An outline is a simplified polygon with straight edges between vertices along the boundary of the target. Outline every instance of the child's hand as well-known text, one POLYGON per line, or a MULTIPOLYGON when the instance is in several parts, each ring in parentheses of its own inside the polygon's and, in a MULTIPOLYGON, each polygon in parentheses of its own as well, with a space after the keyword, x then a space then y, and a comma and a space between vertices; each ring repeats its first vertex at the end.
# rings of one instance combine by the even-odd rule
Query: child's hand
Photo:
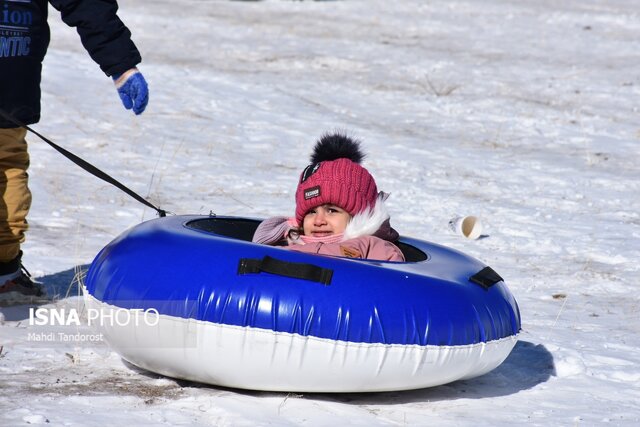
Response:
POLYGON ((260 224, 254 234, 252 241, 255 243, 270 245, 274 245, 281 241, 285 240, 289 232, 292 227, 290 223, 290 218, 283 216, 278 216, 267 219, 260 224))

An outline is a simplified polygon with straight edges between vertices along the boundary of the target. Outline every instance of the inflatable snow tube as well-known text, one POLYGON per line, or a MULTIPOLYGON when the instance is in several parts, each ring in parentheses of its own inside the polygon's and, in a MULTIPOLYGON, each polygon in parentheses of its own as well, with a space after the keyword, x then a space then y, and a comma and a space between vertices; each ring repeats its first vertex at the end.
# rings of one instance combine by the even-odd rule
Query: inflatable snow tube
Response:
POLYGON ((517 303, 500 276, 481 262, 457 251, 423 241, 402 237, 398 244, 408 259, 403 263, 320 256, 250 243, 259 220, 233 217, 197 216, 174 216, 147 221, 123 233, 100 252, 89 269, 84 286, 86 306, 99 315, 92 322, 102 333, 112 349, 136 366, 171 377, 236 388, 260 390, 310 392, 351 392, 403 390, 427 387, 483 375, 502 363, 514 346, 521 326, 517 303))

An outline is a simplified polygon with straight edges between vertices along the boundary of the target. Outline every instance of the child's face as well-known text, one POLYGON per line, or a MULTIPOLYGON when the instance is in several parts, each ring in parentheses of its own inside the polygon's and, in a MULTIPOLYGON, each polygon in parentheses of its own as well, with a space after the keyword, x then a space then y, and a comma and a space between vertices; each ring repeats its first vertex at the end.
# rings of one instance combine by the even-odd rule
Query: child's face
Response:
POLYGON ((316 207, 308 212, 303 219, 303 231, 305 236, 320 237, 324 237, 344 232, 348 223, 351 218, 350 214, 341 208, 331 204, 325 204, 316 207))

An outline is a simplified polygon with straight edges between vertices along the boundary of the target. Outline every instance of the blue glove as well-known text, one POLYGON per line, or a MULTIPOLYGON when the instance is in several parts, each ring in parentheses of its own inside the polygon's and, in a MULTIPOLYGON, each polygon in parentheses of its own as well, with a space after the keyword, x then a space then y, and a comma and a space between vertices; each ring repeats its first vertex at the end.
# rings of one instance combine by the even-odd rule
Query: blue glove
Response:
POLYGON ((133 112, 137 115, 141 114, 146 108, 148 101, 148 85, 142 74, 134 67, 123 73, 114 75, 112 77, 123 104, 126 109, 133 109, 133 112))

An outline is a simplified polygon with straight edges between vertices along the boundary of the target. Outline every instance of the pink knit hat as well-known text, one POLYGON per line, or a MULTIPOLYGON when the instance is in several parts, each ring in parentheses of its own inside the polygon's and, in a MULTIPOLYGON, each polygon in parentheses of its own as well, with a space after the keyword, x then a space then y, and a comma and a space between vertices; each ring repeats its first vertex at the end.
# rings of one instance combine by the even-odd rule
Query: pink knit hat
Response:
POLYGON ((352 216, 374 206, 377 200, 378 192, 375 180, 367 170, 359 164, 364 157, 359 148, 359 142, 343 135, 337 133, 324 135, 317 143, 311 158, 311 164, 302 172, 296 193, 296 209, 295 216, 298 224, 302 225, 304 217, 311 209, 324 204, 333 204, 345 210, 352 216))

